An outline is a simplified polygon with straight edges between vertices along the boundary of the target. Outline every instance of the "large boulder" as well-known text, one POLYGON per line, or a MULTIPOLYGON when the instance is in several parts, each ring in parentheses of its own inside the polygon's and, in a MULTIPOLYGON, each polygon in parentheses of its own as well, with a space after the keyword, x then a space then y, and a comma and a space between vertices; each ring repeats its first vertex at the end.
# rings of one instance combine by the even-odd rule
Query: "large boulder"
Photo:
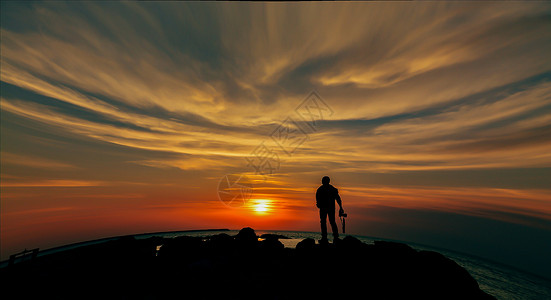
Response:
POLYGON ((240 251, 249 250, 257 247, 259 242, 257 236, 255 232, 252 228, 248 227, 241 229, 237 235, 235 237, 235 241, 237 242, 237 246, 242 250, 240 251))
POLYGON ((262 250, 269 252, 280 251, 284 249, 284 245, 279 241, 279 235, 272 235, 268 234, 268 235, 265 234, 260 237, 264 237, 264 240, 260 242, 260 246, 262 250))
POLYGON ((245 243, 250 243, 257 242, 258 238, 254 230, 255 229, 253 229, 249 227, 244 227, 246 228, 242 228, 236 236, 235 238, 238 242, 245 243))

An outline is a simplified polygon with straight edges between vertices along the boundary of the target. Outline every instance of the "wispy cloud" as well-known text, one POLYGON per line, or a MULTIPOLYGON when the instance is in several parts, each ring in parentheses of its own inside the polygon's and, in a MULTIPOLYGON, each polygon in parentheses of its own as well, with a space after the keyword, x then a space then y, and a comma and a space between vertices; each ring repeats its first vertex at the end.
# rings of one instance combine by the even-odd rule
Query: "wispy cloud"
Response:
POLYGON ((50 180, 37 180, 31 181, 27 180, 9 181, 2 181, 2 187, 84 187, 103 186, 111 184, 107 182, 97 181, 79 180, 65 179, 54 179, 50 180))
MULTIPOLYGON (((539 153, 548 146, 544 138, 550 120, 535 112, 550 109, 548 79, 504 96, 502 90, 494 90, 551 70, 551 62, 546 59, 551 40, 542 11, 547 6, 535 3, 523 5, 469 4, 431 4, 398 6, 379 3, 361 3, 344 6, 292 4, 288 6, 228 4, 221 10, 211 10, 210 5, 170 4, 162 18, 147 9, 150 4, 119 4, 109 11, 103 5, 86 4, 87 13, 74 11, 68 4, 37 4, 33 14, 42 31, 17 30, 17 25, 2 29, 2 81, 94 113, 101 119, 89 120, 57 110, 54 102, 26 103, 12 96, 3 96, 3 109, 83 135, 123 146, 196 155, 217 155, 221 159, 247 155, 269 132, 270 128, 287 116, 311 88, 318 88, 336 112, 334 121, 388 119, 368 126, 324 128, 325 133, 313 136, 309 160, 322 160, 333 157, 347 161, 377 163, 379 169, 485 168, 548 165, 551 157, 539 153), (178 36, 167 27, 174 21, 186 28, 207 24, 187 16, 190 9, 221 21, 206 26, 212 35, 197 35, 186 29, 178 36), (327 140, 339 140, 330 150, 323 146, 327 140), (405 119, 401 115, 415 112, 419 114, 405 119), (520 131, 516 123, 527 125, 533 125, 520 131), (409 9, 414 17, 401 17, 409 9), (531 161, 514 159, 531 156, 531 161), (115 126, 102 120, 120 122, 115 126), (501 147, 509 142, 517 147, 501 147), (469 101, 457 102, 475 96, 469 101)), ((155 166, 173 163, 156 161, 155 166)))
POLYGON ((36 157, 5 152, 1 152, 0 155, 3 163, 13 164, 18 165, 27 166, 36 168, 57 169, 71 169, 76 168, 76 166, 54 160, 47 159, 36 157))
MULTIPOLYGON (((516 223, 523 223, 527 220, 521 218, 515 218, 514 215, 530 217, 534 220, 540 219, 551 221, 551 204, 547 199, 548 190, 488 188, 476 188, 406 187, 397 188, 389 187, 348 187, 343 191, 350 197, 358 197, 368 200, 359 201, 359 206, 369 207, 374 206, 383 206, 413 209, 438 210, 503 220, 504 216, 508 216, 506 221, 516 223)), ((527 225, 535 225, 531 223, 527 225)))

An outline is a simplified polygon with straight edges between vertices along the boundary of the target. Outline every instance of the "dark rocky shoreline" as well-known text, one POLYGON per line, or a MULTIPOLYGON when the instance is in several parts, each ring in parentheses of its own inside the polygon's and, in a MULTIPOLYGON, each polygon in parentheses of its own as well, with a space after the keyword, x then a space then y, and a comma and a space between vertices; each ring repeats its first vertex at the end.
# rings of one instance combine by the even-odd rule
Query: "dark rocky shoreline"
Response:
POLYGON ((495 299, 479 289, 477 283, 466 270, 453 261, 436 252, 415 250, 405 244, 377 241, 372 246, 347 235, 340 243, 323 246, 310 239, 302 240, 295 249, 284 248, 278 236, 264 236, 260 242, 253 229, 244 228, 235 236, 220 234, 203 238, 185 236, 174 238, 155 237, 139 240, 130 237, 77 248, 36 258, 32 263, 21 263, 1 270, 3 286, 2 294, 27 299, 35 298, 58 299, 245 299, 383 299, 495 299))

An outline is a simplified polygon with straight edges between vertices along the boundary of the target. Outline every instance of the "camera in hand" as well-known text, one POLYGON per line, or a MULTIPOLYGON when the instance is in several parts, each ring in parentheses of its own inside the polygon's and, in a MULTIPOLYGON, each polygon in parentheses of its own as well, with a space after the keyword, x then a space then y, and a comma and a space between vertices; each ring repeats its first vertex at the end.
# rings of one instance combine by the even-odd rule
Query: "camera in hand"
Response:
POLYGON ((339 217, 341 221, 342 225, 342 229, 343 233, 346 233, 346 221, 347 213, 345 213, 343 209, 340 209, 339 212, 339 217))

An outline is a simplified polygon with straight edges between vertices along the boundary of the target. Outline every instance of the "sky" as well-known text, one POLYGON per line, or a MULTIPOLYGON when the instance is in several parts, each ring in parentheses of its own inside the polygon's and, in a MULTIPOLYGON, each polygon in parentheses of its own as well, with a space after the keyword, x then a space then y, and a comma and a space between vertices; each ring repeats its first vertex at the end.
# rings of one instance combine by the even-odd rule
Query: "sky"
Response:
POLYGON ((551 111, 551 4, 539 2, 305 3, 209 3, 1 2, 1 260, 26 248, 47 248, 85 240, 134 233, 212 228, 319 231, 319 217, 313 196, 323 176, 328 175, 343 199, 349 233, 420 243, 473 254, 551 278, 551 111))

